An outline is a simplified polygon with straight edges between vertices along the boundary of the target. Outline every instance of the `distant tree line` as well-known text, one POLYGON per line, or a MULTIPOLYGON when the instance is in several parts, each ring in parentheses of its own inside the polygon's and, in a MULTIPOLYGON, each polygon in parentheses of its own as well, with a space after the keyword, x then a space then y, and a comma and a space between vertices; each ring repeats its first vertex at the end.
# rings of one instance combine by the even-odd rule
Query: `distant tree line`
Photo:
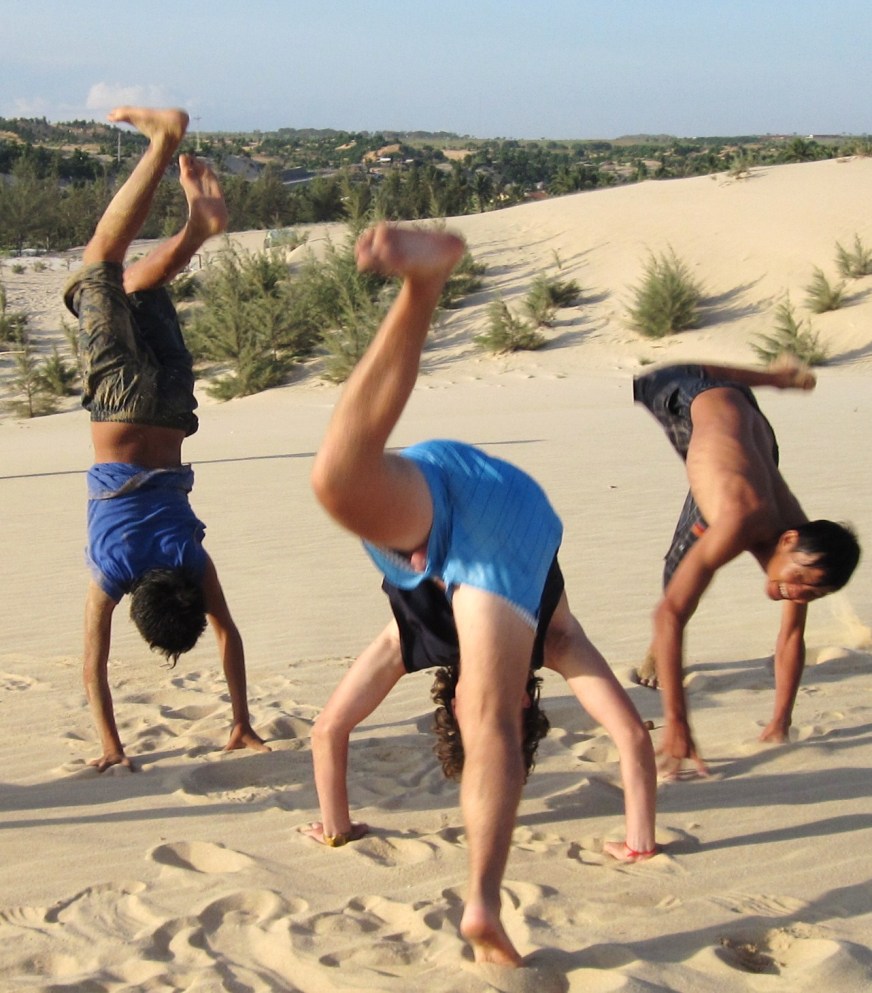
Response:
MULTIPOLYGON (((757 164, 807 161, 852 153, 869 154, 872 149, 865 137, 823 142, 812 139, 709 138, 680 140, 662 137, 627 142, 483 140, 438 136, 283 129, 269 133, 205 135, 189 132, 188 143, 216 163, 228 203, 231 231, 345 220, 358 225, 364 218, 421 219, 463 215, 511 206, 533 195, 558 195, 647 179, 676 178, 731 170, 738 177, 757 164), (283 172, 291 167, 315 174, 305 183, 287 183, 283 172), (446 156, 449 145, 464 147, 470 153, 459 161, 446 156), (238 159, 251 161, 253 179, 239 174, 238 159), (379 150, 390 147, 387 161, 377 161, 379 150)), ((43 120, 0 120, 0 251, 19 252, 28 247, 57 252, 87 242, 97 218, 142 151, 143 137, 104 125, 78 121, 56 126, 43 120)), ((185 203, 177 184, 170 176, 162 185, 142 237, 161 237, 178 228, 184 217, 185 203)))

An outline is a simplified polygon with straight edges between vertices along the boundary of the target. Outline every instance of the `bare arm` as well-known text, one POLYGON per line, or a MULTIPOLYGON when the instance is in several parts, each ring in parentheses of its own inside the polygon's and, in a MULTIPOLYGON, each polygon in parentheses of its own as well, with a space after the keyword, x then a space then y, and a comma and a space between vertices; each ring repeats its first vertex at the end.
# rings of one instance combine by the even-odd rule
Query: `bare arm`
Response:
POLYGON ((737 556, 745 547, 740 521, 738 527, 710 526, 689 551, 676 570, 654 615, 654 633, 652 645, 665 720, 664 736, 659 750, 665 757, 665 773, 671 776, 677 774, 685 757, 692 759, 701 773, 708 772, 697 751, 691 735, 688 710, 683 684, 683 653, 684 631, 702 596, 720 567, 737 556))
POLYGON ((782 619, 775 651, 775 700, 773 717, 760 736, 761 741, 783 742, 787 740, 794 705, 805 663, 805 650, 804 633, 807 614, 807 605, 789 601, 782 601, 782 619))
POLYGON ((203 589, 208 619, 215 635, 231 701, 233 723, 230 738, 225 750, 248 748, 258 751, 270 750, 252 728, 248 709, 244 649, 241 636, 231 615, 212 560, 208 555, 203 583, 203 589))
POLYGON ((350 818, 347 788, 347 773, 350 732, 377 708, 405 672, 402 662, 398 631, 395 622, 391 622, 359 656, 340 682, 317 719, 312 732, 312 749, 316 787, 319 799, 322 820, 312 825, 306 834, 325 844, 325 837, 343 842, 361 837, 369 830, 366 825, 353 823, 350 818))
POLYGON ((92 579, 88 590, 85 609, 83 670, 84 687, 103 752, 101 756, 90 763, 101 772, 113 765, 121 765, 133 769, 131 761, 126 757, 114 717, 114 710, 108 678, 108 662, 110 649, 112 616, 116 603, 92 579))
POLYGON ((557 672, 563 677, 578 700, 592 718, 603 726, 618 747, 624 792, 626 830, 624 842, 606 842, 605 851, 622 861, 634 861, 655 853, 656 762, 650 735, 625 691, 603 657, 587 637, 576 619, 570 614, 565 594, 550 624, 546 643, 545 666, 557 672))

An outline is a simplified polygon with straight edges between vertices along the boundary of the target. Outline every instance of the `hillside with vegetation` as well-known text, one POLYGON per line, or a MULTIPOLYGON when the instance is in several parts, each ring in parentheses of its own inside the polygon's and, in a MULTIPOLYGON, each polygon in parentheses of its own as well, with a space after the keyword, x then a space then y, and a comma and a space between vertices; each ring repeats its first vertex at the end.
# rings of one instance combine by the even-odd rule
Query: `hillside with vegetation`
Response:
MULTIPOLYGON (((228 203, 231 232, 339 220, 357 224, 374 216, 392 220, 432 218, 478 213, 536 199, 650 179, 662 180, 728 171, 740 175, 755 165, 805 161, 869 152, 872 145, 867 137, 786 135, 686 138, 638 135, 610 140, 547 140, 481 139, 444 133, 410 132, 347 132, 338 130, 283 128, 273 132, 227 133, 188 132, 187 148, 211 159, 219 173, 228 203)), ((62 251, 86 242, 99 214, 142 151, 143 137, 109 125, 80 121, 52 125, 44 119, 0 119, 0 252, 62 251)), ((178 227, 185 204, 175 182, 165 182, 142 236, 159 237, 178 227)))

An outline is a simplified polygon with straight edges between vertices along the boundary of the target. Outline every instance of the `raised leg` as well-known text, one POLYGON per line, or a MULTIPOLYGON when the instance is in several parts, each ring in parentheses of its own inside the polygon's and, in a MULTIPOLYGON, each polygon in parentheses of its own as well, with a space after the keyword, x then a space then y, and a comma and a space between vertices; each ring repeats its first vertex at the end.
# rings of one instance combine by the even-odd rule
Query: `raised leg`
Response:
POLYGON ((368 349, 350 377, 338 401, 313 468, 312 485, 319 500, 338 522, 359 536, 375 543, 411 552, 425 541, 432 522, 432 502, 422 473, 408 461, 385 452, 386 443, 407 402, 416 381, 421 353, 442 287, 464 251, 462 240, 448 233, 418 231, 381 224, 363 233, 357 245, 358 268, 403 277, 402 288, 368 349))
POLYGON ((167 283, 184 268, 206 240, 226 230, 228 217, 226 205, 216 176, 207 164, 193 156, 181 155, 179 159, 180 171, 180 182, 188 203, 188 218, 183 228, 174 236, 163 242, 145 256, 131 264, 124 272, 124 288, 127 293, 158 287, 167 283))
POLYGON ((115 195, 99 221, 94 233, 83 254, 85 264, 101 261, 122 263, 130 243, 135 239, 147 217, 156 190, 186 131, 189 118, 185 111, 178 109, 158 109, 123 106, 114 109, 108 116, 109 121, 130 123, 150 140, 150 144, 130 175, 115 195))

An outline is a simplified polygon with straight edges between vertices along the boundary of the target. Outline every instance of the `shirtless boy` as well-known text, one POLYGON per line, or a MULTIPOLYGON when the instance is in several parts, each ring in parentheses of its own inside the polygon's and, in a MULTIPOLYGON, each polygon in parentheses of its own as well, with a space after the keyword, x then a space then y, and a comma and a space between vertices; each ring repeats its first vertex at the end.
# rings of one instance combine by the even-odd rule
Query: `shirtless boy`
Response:
POLYGON ((595 719, 603 723, 619 745, 627 799, 627 840, 610 846, 612 854, 627 861, 653 855, 656 771, 650 738, 631 702, 570 612, 556 558, 563 526, 537 483, 519 469, 466 444, 430 440, 397 454, 384 449, 415 385, 421 353, 441 288, 463 252, 463 241, 450 234, 415 231, 381 224, 361 235, 357 248, 358 267, 402 278, 400 293, 339 399, 313 467, 313 487, 320 502, 339 523, 358 536, 386 578, 395 618, 351 667, 315 724, 312 747, 322 817, 309 834, 334 847, 363 836, 367 828, 350 820, 346 784, 349 732, 375 709, 407 669, 448 664, 441 677, 455 681, 440 698, 439 720, 462 749, 462 759, 440 750, 443 766, 454 774, 461 770, 460 799, 468 847, 468 893, 459 929, 479 961, 516 966, 522 960, 502 926, 500 892, 521 792, 533 751, 524 715, 533 711, 536 684, 529 671, 540 660, 561 674, 595 719))
POLYGON ((124 270, 124 256, 148 215, 154 194, 186 131, 189 116, 183 110, 121 106, 110 113, 109 121, 130 123, 149 139, 148 148, 107 208, 83 254, 84 267, 71 278, 64 295, 67 307, 78 317, 85 362, 82 404, 90 411, 94 464, 88 472, 88 558, 92 574, 85 609, 84 684, 103 751, 92 763, 100 771, 117 764, 133 768, 121 742, 114 715, 108 672, 113 610, 126 592, 131 595, 131 616, 148 644, 173 662, 194 646, 209 620, 216 637, 231 700, 233 726, 226 749, 269 750, 249 723, 243 642, 231 616, 214 565, 202 545, 205 528, 192 512, 188 495, 193 485, 193 471, 181 461, 182 442, 197 429, 191 357, 184 344, 177 316, 164 285, 185 267, 206 240, 226 229, 227 212, 216 177, 206 165, 190 155, 179 157, 180 181, 188 203, 189 218, 178 233, 124 270))
POLYGON ((684 759, 691 759, 702 774, 707 771, 692 738, 682 681, 684 630, 717 570, 746 550, 755 556, 766 577, 764 590, 769 599, 782 602, 780 627, 775 650, 775 699, 773 716, 761 735, 762 741, 785 742, 805 659, 804 631, 809 603, 846 585, 859 559, 859 544, 848 527, 824 520, 810 522, 779 471, 777 441, 750 388, 764 386, 810 390, 815 386, 814 376, 803 367, 786 361, 763 370, 707 365, 668 366, 634 379, 634 399, 644 405, 663 426, 674 448, 685 459, 690 489, 665 563, 663 596, 655 611, 651 649, 639 681, 660 687, 666 722, 661 747, 667 774, 677 774, 684 759))

